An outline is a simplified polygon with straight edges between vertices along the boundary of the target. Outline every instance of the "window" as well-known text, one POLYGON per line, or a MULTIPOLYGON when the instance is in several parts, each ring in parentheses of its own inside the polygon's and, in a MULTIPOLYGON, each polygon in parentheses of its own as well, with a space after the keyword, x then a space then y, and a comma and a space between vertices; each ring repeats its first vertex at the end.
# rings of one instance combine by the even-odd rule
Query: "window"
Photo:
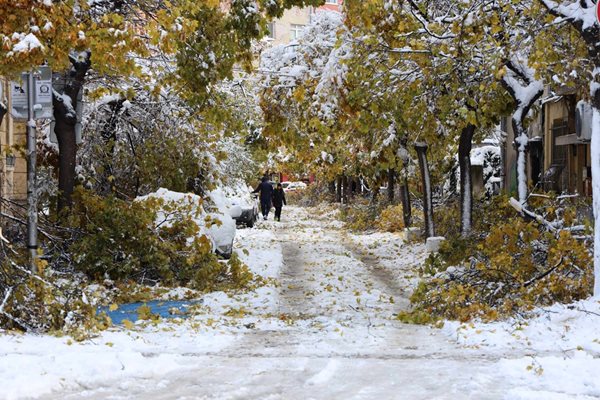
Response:
POLYGON ((300 36, 303 31, 305 27, 305 25, 295 24, 291 24, 290 36, 292 40, 296 39, 300 36))
POLYGON ((273 22, 271 22, 267 24, 267 28, 268 32, 266 36, 266 37, 271 39, 275 39, 275 23, 273 22))
POLYGON ((567 146, 555 144, 558 137, 566 135, 568 132, 568 121, 565 119, 554 119, 552 126, 552 164, 561 165, 565 165, 567 158, 567 146))
POLYGON ((338 4, 338 0, 326 0, 325 3, 326 4, 333 4, 337 5, 338 4))

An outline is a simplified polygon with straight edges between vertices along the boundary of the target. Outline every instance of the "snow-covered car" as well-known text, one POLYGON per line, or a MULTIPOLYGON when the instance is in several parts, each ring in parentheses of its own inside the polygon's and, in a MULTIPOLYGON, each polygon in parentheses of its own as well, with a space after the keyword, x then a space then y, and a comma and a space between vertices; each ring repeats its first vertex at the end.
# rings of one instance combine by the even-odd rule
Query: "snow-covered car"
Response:
POLYGON ((214 218, 215 217, 221 221, 221 225, 216 227, 213 225, 208 229, 215 239, 217 246, 216 253, 227 259, 230 258, 233 250, 233 242, 235 235, 237 219, 243 214, 243 209, 240 205, 235 203, 231 198, 230 191, 222 188, 217 188, 207 193, 204 205, 205 210, 209 211, 209 215, 214 218), (215 230, 213 234, 211 228, 215 230))
MULTIPOLYGON (((198 226, 200 230, 200 234, 204 234, 210 240, 214 252, 218 255, 227 259, 231 256, 233 249, 233 243, 236 232, 236 225, 232 215, 239 211, 239 208, 235 207, 226 208, 225 205, 220 203, 218 195, 209 196, 204 201, 201 197, 191 193, 185 193, 175 192, 162 188, 155 192, 138 198, 135 201, 143 201, 149 198, 160 198, 166 203, 174 203, 179 204, 183 207, 190 206, 190 213, 193 220, 198 226)), ((158 219, 162 221, 165 220, 165 215, 159 215, 158 219)))
POLYGON ((241 211, 240 215, 237 217, 233 217, 238 225, 244 225, 250 228, 252 228, 257 220, 259 215, 258 196, 255 194, 250 194, 248 189, 248 191, 244 193, 238 193, 231 198, 231 202, 235 205, 240 207, 241 211))
POLYGON ((244 225, 251 228, 258 219, 259 209, 257 196, 250 193, 254 190, 242 182, 237 182, 239 183, 217 189, 208 194, 215 202, 220 204, 221 211, 228 210, 229 215, 234 219, 237 225, 244 225))
POLYGON ((299 181, 297 182, 282 182, 282 188, 287 191, 289 191, 302 190, 307 188, 307 184, 303 182, 299 181))

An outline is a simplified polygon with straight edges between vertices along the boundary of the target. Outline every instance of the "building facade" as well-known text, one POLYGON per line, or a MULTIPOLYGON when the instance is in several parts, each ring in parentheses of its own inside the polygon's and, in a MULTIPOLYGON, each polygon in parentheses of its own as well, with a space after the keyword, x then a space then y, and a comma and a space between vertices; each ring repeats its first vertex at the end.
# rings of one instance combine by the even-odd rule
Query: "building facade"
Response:
MULTIPOLYGON (((6 207, 6 200, 20 203, 25 201, 27 196, 26 171, 26 161, 24 158, 24 148, 26 141, 26 128, 25 123, 15 121, 8 111, 3 117, 0 126, 0 197, 4 200, 0 202, 0 209, 4 210, 6 207)), ((0 102, 5 105, 9 111, 11 107, 11 101, 8 81, 0 78, 0 102)))
MULTIPOLYGON (((529 142, 527 162, 527 174, 529 184, 543 190, 587 196, 591 196, 591 155, 590 151, 591 131, 591 105, 582 99, 581 93, 572 88, 563 87, 552 90, 547 87, 541 100, 537 114, 528 126, 529 142)), ((510 193, 516 191, 516 150, 513 145, 515 139, 509 117, 502 119, 502 129, 506 134, 506 145, 504 149, 504 189, 510 193)))
POLYGON ((319 7, 309 7, 301 8, 295 7, 287 10, 281 18, 273 21, 269 25, 269 34, 267 40, 271 41, 273 45, 286 44, 291 42, 298 38, 306 26, 310 24, 314 15, 319 12, 327 11, 342 12, 343 6, 343 0, 326 0, 325 4, 319 7))

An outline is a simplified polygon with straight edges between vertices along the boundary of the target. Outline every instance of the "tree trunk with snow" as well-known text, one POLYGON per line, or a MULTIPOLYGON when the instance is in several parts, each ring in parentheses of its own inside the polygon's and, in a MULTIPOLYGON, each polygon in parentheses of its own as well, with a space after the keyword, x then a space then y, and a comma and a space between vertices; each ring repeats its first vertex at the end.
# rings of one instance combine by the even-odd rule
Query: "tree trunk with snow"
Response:
POLYGON ((515 147, 517 151, 517 181, 518 199, 521 204, 525 205, 527 201, 527 157, 529 138, 524 123, 526 117, 534 103, 540 98, 543 93, 543 83, 535 78, 535 71, 530 68, 525 64, 516 60, 511 60, 506 62, 506 66, 507 72, 504 76, 502 82, 504 86, 513 98, 516 104, 516 108, 512 118, 512 126, 515 137, 515 147))
POLYGON ((527 156, 529 148, 529 138, 522 125, 517 128, 513 118, 513 127, 515 134, 515 145, 517 152, 517 183, 518 199, 521 204, 525 205, 527 201, 527 156))
POLYGON ((75 172, 77 148, 75 127, 77 122, 77 98, 84 84, 85 77, 91 65, 90 58, 90 52, 83 52, 78 57, 72 56, 70 58, 72 65, 71 69, 61 77, 60 87, 53 91, 53 100, 55 124, 55 133, 58 141, 59 151, 59 182, 58 187, 59 191, 58 206, 59 211, 63 210, 71 205, 75 181, 75 172))
POLYGON ((472 141, 475 131, 475 125, 469 124, 462 129, 459 141, 458 153, 460 174, 460 187, 461 209, 461 236, 466 237, 470 235, 472 228, 472 209, 473 197, 470 152, 472 148, 472 141))
POLYGON ((428 145, 422 142, 418 142, 414 144, 415 151, 416 150, 419 163, 422 180, 423 192, 423 205, 425 221, 425 229, 426 237, 431 237, 435 236, 435 232, 433 214, 433 209, 432 192, 430 174, 427 158, 427 153, 428 145))

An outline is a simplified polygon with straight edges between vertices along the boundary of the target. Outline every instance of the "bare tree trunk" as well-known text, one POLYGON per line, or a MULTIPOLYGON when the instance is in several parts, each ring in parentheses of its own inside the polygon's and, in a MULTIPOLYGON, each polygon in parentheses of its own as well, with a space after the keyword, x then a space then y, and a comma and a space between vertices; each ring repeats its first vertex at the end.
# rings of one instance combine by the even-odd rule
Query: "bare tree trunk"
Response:
POLYGON ((336 180, 337 181, 336 190, 336 201, 337 203, 341 203, 342 201, 342 193, 343 187, 342 189, 343 181, 342 176, 338 176, 336 180))
POLYGON ((410 157, 407 149, 408 139, 407 135, 402 135, 400 142, 401 146, 398 151, 398 155, 403 162, 402 184, 400 187, 400 195, 403 208, 403 218, 405 227, 409 227, 412 226, 412 212, 411 205, 409 188, 408 183, 408 172, 410 161, 410 157))
POLYGON ((59 178, 58 187, 59 191, 58 204, 58 208, 59 212, 70 206, 72 203, 71 197, 74 189, 75 179, 76 154, 77 150, 75 126, 76 120, 76 116, 70 116, 64 111, 60 105, 55 104, 54 108, 54 112, 56 120, 55 129, 57 136, 59 148, 59 156, 58 160, 59 164, 59 178), (61 118, 56 118, 57 114, 61 114, 61 118))
POLYGON ((472 228, 472 212, 473 194, 471 168, 470 154, 472 146, 472 141, 475 131, 475 125, 469 124, 464 128, 462 129, 459 141, 458 153, 460 173, 460 187, 461 209, 461 236, 466 237, 470 235, 472 228))
POLYGON ((344 204, 348 204, 349 198, 349 179, 347 175, 343 175, 342 180, 342 203, 344 204))
POLYGON ((393 204, 395 199, 395 192, 394 194, 395 188, 396 172, 393 168, 389 168, 387 176, 388 180, 388 190, 387 194, 388 200, 391 204, 393 204))
POLYGON ((377 181, 374 185, 372 192, 371 198, 371 202, 372 204, 376 203, 379 197, 380 193, 380 186, 378 182, 377 181))
POLYGON ((330 181, 328 186, 328 190, 331 196, 335 196, 336 192, 336 180, 331 180, 333 181, 330 181))
POLYGON ((432 190, 431 185, 430 173, 427 158, 427 153, 428 145, 422 142, 418 142, 414 144, 415 151, 416 150, 419 163, 422 180, 423 190, 423 203, 425 222, 425 229, 426 237, 431 237, 435 236, 435 231, 433 215, 432 190))
POLYGON ((90 57, 92 53, 88 52, 80 53, 78 57, 70 56, 72 66, 69 72, 65 73, 62 78, 65 81, 57 83, 53 92, 53 100, 55 124, 55 133, 58 140, 59 150, 59 189, 58 208, 59 212, 72 204, 72 194, 74 189, 77 146, 75 128, 77 121, 77 98, 84 84, 86 74, 91 66, 90 57))
POLYGON ((405 175, 403 179, 403 184, 399 187, 401 202, 402 202, 403 216, 404 226, 409 228, 412 224, 412 215, 411 208, 410 195, 408 185, 408 180, 405 175))

